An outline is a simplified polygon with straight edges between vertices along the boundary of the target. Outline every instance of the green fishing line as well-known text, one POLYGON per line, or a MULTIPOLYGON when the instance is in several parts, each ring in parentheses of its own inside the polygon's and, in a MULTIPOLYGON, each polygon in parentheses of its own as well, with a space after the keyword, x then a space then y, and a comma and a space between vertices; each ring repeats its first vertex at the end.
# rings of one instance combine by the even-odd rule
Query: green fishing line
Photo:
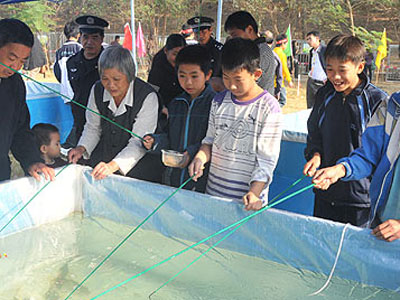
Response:
POLYGON ((266 206, 258 211, 222 229, 210 236, 205 238, 198 242, 172 255, 160 262, 133 276, 105 291, 90 299, 90 300, 94 300, 99 298, 125 284, 157 267, 184 253, 200 244, 201 244, 218 235, 252 218, 266 210, 295 196, 313 187, 316 184, 311 184, 307 186, 271 204, 266 206))
MULTIPOLYGON (((247 221, 240 224, 222 238, 215 243, 211 246, 199 256, 186 266, 164 283, 158 288, 151 293, 150 292, 149 299, 154 295, 161 289, 177 277, 192 265, 214 248, 223 241, 231 235, 243 225, 247 223, 250 220, 247 220, 247 221)), ((294 182, 287 188, 276 196, 271 200, 271 204, 273 204, 275 200, 291 189, 295 186, 305 178, 306 178, 306 175, 303 175, 303 176, 294 182)))
POLYGON ((79 284, 75 287, 65 299, 66 300, 70 298, 75 292, 77 290, 99 269, 103 263, 121 247, 139 228, 152 216, 169 200, 180 190, 189 182, 192 180, 195 175, 195 174, 189 178, 179 187, 160 204, 137 226, 104 258, 79 284))
POLYGON ((107 121, 118 127, 123 130, 129 133, 133 136, 141 140, 141 141, 145 141, 143 138, 126 128, 105 116, 104 116, 99 113, 76 101, 69 97, 42 83, 29 76, 18 71, 0 62, 0 66, 1 65, 29 79, 43 87, 44 87, 49 90, 56 94, 60 95, 62 97, 67 99, 73 103, 97 115, 107 121))

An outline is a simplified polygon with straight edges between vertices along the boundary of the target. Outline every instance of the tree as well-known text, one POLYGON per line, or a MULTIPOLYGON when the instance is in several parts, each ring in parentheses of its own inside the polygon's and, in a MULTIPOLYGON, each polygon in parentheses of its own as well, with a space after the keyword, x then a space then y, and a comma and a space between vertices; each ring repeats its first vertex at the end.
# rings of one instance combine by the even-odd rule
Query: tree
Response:
POLYGON ((19 19, 27 24, 31 28, 33 32, 41 32, 39 33, 49 32, 55 25, 54 16, 56 11, 55 8, 56 4, 46 1, 42 1, 38 2, 31 2, 9 5, 5 5, 2 11, 2 17, 10 17, 19 19))

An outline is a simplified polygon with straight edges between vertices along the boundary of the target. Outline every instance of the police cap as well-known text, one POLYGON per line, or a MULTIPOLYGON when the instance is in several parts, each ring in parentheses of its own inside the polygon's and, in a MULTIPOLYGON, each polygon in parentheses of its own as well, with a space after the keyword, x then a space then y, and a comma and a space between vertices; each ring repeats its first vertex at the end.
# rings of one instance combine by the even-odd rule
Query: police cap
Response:
POLYGON ((104 33, 104 28, 108 27, 109 23, 103 19, 98 17, 89 15, 84 15, 86 16, 81 16, 76 19, 75 21, 79 26, 79 30, 83 33, 88 33, 88 34, 100 32, 104 33))
POLYGON ((211 28, 214 22, 213 18, 201 16, 197 16, 188 20, 187 23, 188 24, 192 27, 194 31, 196 31, 211 28))

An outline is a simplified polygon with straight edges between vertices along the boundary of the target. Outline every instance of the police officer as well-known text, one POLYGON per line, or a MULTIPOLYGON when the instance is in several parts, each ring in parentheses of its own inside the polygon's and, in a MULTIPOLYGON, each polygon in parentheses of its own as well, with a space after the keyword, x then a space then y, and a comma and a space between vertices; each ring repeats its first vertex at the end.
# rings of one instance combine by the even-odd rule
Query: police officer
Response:
POLYGON ((196 38, 200 44, 206 47, 211 57, 212 68, 213 74, 210 82, 215 91, 219 92, 224 90, 225 88, 222 81, 221 58, 221 54, 223 45, 217 41, 212 37, 214 20, 212 18, 201 16, 197 16, 188 20, 186 24, 190 25, 195 33, 196 38))
MULTIPOLYGON (((86 15, 78 17, 75 21, 79 26, 81 37, 82 50, 69 58, 66 63, 68 76, 74 95, 73 100, 87 107, 89 95, 93 84, 100 79, 98 71, 98 60, 100 55, 103 50, 102 44, 104 37, 104 28, 108 27, 109 23, 103 19, 95 16, 86 15)), ((71 104, 72 112, 74 119, 74 124, 66 143, 62 146, 66 148, 75 147, 82 133, 86 120, 85 114, 86 110, 76 104, 71 104)))

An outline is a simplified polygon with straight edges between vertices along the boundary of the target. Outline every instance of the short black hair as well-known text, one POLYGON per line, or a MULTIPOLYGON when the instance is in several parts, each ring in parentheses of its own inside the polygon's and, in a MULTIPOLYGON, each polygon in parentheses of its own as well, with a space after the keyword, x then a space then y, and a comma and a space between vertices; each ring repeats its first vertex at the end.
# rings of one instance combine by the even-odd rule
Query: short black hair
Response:
POLYGON ((0 20, 0 48, 4 47, 7 44, 12 43, 21 44, 27 47, 32 48, 34 43, 33 33, 27 25, 23 22, 17 19, 7 18, 9 19, 4 19, 0 20))
POLYGON ((225 32, 229 31, 228 30, 237 28, 238 29, 244 30, 250 25, 253 29, 256 34, 258 33, 258 26, 256 21, 252 15, 249 12, 245 11, 237 11, 228 16, 228 17, 225 22, 224 27, 225 32))
POLYGON ((315 30, 311 31, 306 34, 306 38, 307 37, 311 35, 315 35, 313 36, 320 38, 320 32, 315 30))
POLYGON ((281 34, 276 37, 276 42, 277 44, 281 44, 280 42, 286 39, 287 39, 287 38, 286 34, 281 34))
POLYGON ((336 58, 342 61, 346 61, 350 60, 352 62, 356 64, 360 63, 364 61, 366 52, 365 47, 362 41, 357 37, 350 35, 339 34, 330 40, 327 46, 325 53, 325 59, 332 58, 336 58))
POLYGON ((115 40, 120 39, 120 36, 118 35, 116 35, 114 39, 115 40))
POLYGON ((211 58, 209 53, 205 47, 198 44, 194 45, 190 45, 180 50, 176 57, 175 63, 175 67, 178 72, 178 70, 180 65, 185 64, 191 64, 198 65, 204 74, 207 76, 211 68, 211 58))
POLYGON ((227 41, 223 47, 222 51, 221 58, 222 69, 228 71, 233 71, 239 69, 244 69, 251 73, 253 73, 260 68, 260 52, 258 46, 252 41, 248 39, 238 38, 234 38, 227 41))
POLYGON ((59 133, 59 131, 57 127, 51 124, 45 123, 38 123, 32 127, 32 130, 35 136, 35 139, 39 150, 42 145, 49 145, 51 141, 50 134, 53 133, 59 133))
POLYGON ((79 33, 79 26, 75 21, 71 21, 67 23, 66 23, 64 27, 64 33, 67 39, 69 39, 72 37, 77 38, 79 33))
POLYGON ((169 35, 166 41, 165 48, 168 50, 170 50, 177 47, 185 47, 186 45, 186 41, 182 35, 180 34, 173 34, 169 35))

